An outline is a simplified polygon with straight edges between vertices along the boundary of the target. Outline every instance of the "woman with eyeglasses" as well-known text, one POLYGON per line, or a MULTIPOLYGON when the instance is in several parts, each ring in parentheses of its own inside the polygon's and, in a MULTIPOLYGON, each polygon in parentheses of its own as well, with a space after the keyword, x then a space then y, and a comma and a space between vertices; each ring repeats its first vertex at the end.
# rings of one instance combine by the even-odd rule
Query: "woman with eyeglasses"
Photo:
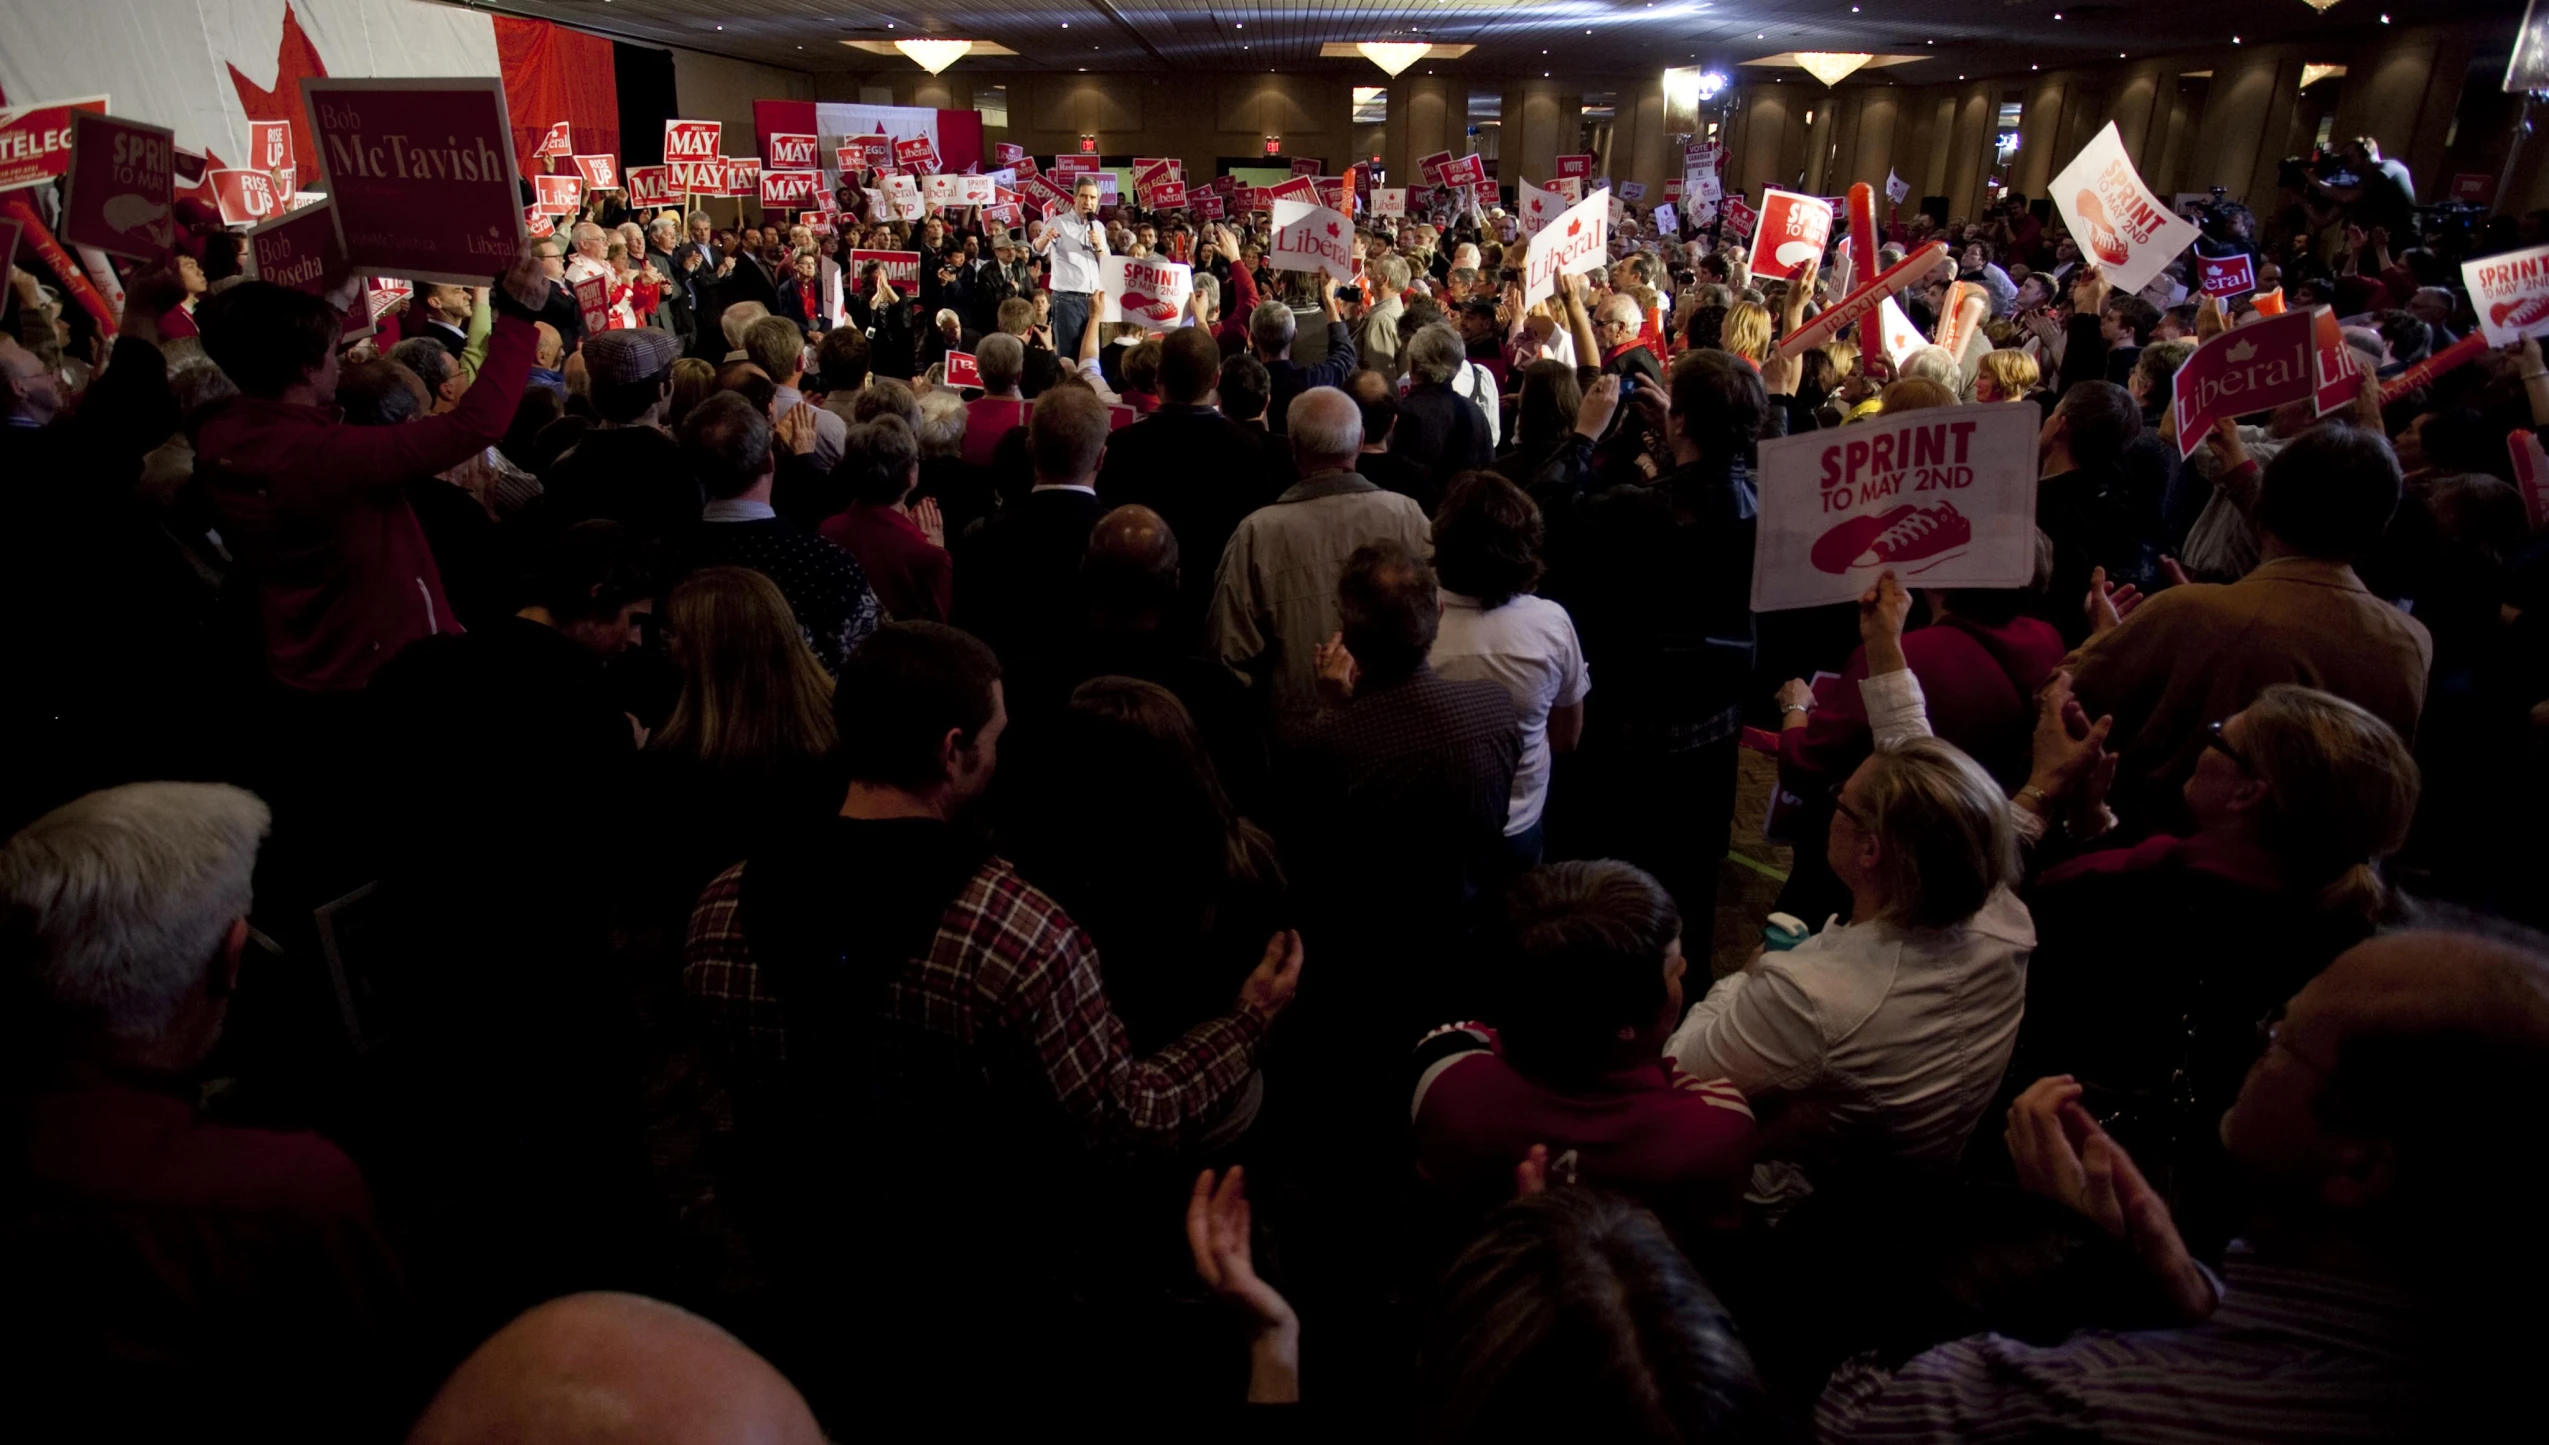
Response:
POLYGON ((2355 703, 2293 683, 2268 687, 2245 709, 2207 725, 2202 753, 2182 792, 2196 828, 2186 836, 2155 835, 2130 846, 2096 847, 2116 835, 2104 804, 2114 756, 2068 698, 2068 676, 2057 673, 2038 732, 2037 766, 2027 798, 2095 849, 2047 867, 2028 894, 2040 935, 2016 1080, 2068 1073, 2087 1087, 2082 1104, 2103 1119, 2173 1205, 2198 1258, 2219 1247, 2241 1214, 2240 1195, 2219 1147, 2216 1126, 2260 1049, 2255 1022, 2397 912, 2380 864, 2405 843, 2420 789, 2415 757, 2388 725, 2355 703))
POLYGON ((1876 743, 1836 791, 1825 858, 1851 897, 1850 915, 1784 951, 1759 953, 1743 971, 1721 980, 1694 1006, 1666 1046, 1686 1074, 1732 1079, 1764 1123, 1751 1197, 1783 1203, 1848 1181, 1867 1186, 1904 1175, 1943 1176, 1953 1171, 1999 1085, 2017 1039, 2035 933, 2027 908, 2011 890, 2019 877, 2018 835, 2006 794, 1983 767, 1954 745, 1930 735, 1900 641, 1911 598, 1889 571, 1860 603, 1870 674, 1861 685, 1876 743))

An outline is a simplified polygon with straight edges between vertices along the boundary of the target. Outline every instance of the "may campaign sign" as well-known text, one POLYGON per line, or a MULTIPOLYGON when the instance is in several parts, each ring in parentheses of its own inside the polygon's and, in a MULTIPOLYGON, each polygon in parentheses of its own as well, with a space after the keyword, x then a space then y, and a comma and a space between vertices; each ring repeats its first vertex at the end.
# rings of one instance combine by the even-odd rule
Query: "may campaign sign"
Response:
POLYGON ((1550 220, 1528 243, 1524 305, 1532 305, 1554 294, 1559 276, 1601 268, 1608 262, 1609 195, 1599 191, 1550 220))
POLYGON ((1350 219, 1337 211, 1302 200, 1279 197, 1272 202, 1272 218, 1276 233, 1265 257, 1271 269, 1321 272, 1339 283, 1351 280, 1356 272, 1352 251, 1354 232, 1350 219))
POLYGON ((663 154, 667 162, 685 161, 702 162, 720 159, 722 123, 711 121, 669 119, 665 123, 663 154))
POLYGON ((71 113, 84 110, 104 114, 109 98, 99 95, 75 99, 47 101, 21 107, 0 107, 0 190, 37 185, 63 173, 70 160, 73 145, 71 113))
POLYGON ((300 81, 304 107, 348 261, 356 270, 448 284, 477 285, 506 270, 522 251, 524 231, 510 124, 500 81, 492 78, 364 80, 305 77, 300 81))
POLYGON ((2036 439, 2042 415, 2024 407, 1984 404, 1927 410, 1760 443, 1760 507, 1751 602, 1754 611, 1788 610, 1854 600, 1887 569, 1911 587, 2022 587, 2033 574, 2035 553, 2036 439))
POLYGON ((2226 299, 2255 290, 2253 263, 2249 255, 2242 253, 2233 256, 2219 257, 2201 256, 2197 258, 2199 287, 2202 294, 2226 299))
POLYGON ((2199 228, 2175 213, 2144 184, 2126 152, 2117 126, 2110 121, 2052 181, 2052 196, 2087 259, 2098 264, 2111 288, 2136 293, 2195 240, 2199 228))
POLYGON ((2549 245, 2463 262, 2464 279, 2486 341, 2492 346, 2509 345, 2531 336, 2549 333, 2549 245))
POLYGON ((765 172, 813 169, 817 167, 818 137, 812 134, 773 133, 769 138, 765 172))
POLYGON ((2175 373, 2172 401, 2182 459, 2192 455, 2220 419, 2314 398, 2319 388, 2312 312, 2290 311, 2239 326, 2199 346, 2175 373))
POLYGON ((1192 294, 1192 270, 1186 265, 1110 253, 1101 259, 1102 303, 1098 321, 1137 323, 1156 330, 1174 326, 1185 311, 1192 294))
POLYGON ((66 241, 137 260, 157 260, 165 256, 173 240, 174 145, 171 130, 86 111, 72 112, 74 146, 59 233, 66 241))
POLYGON ((1759 213, 1753 256, 1755 274, 1793 281, 1807 263, 1819 260, 1823 255, 1833 222, 1833 212, 1826 200, 1768 188, 1759 213))
POLYGON ((351 272, 339 240, 331 202, 324 201, 291 211, 248 232, 243 264, 249 277, 324 296, 351 272))

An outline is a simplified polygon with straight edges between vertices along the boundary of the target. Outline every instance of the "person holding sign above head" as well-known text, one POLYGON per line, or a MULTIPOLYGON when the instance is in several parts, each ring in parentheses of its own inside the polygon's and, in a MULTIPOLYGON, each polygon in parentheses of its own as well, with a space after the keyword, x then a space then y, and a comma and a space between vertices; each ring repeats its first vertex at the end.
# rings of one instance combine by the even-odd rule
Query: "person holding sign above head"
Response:
POLYGON ((1102 190, 1094 177, 1082 176, 1074 187, 1072 209, 1061 216, 1050 216, 1031 233, 1030 245, 1036 254, 1046 258, 1050 269, 1048 288, 1053 297, 1054 349, 1062 355, 1077 354, 1083 329, 1091 322, 1096 295, 1101 289, 1100 263, 1109 250, 1104 228, 1096 220, 1102 190))

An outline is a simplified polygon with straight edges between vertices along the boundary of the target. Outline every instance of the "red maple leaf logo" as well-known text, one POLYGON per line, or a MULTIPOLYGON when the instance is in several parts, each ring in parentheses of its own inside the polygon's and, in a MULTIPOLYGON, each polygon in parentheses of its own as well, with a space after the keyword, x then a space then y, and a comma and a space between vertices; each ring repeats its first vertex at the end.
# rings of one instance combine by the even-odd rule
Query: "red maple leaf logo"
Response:
MULTIPOLYGON (((327 78, 328 72, 314 44, 299 25, 295 12, 287 5, 279 32, 276 76, 272 90, 257 87, 233 66, 226 66, 246 118, 253 121, 286 121, 291 127, 293 156, 285 163, 294 164, 298 156, 317 156, 302 104, 299 83, 304 76, 327 78)), ((189 195, 212 205, 213 192, 208 180, 189 195)), ((225 165, 222 159, 207 148, 207 171, 225 165)))
POLYGON ((1331 222, 1326 225, 1326 232, 1329 237, 1334 238, 1338 237, 1340 233, 1339 228, 1335 223, 1331 222))
POLYGON ((1580 218, 1570 221, 1566 231, 1569 236, 1575 236, 1581 232, 1582 222, 1580 218))
POLYGON ((1536 213, 1544 210, 1544 201, 1536 197, 1531 203, 1530 210, 1536 213))

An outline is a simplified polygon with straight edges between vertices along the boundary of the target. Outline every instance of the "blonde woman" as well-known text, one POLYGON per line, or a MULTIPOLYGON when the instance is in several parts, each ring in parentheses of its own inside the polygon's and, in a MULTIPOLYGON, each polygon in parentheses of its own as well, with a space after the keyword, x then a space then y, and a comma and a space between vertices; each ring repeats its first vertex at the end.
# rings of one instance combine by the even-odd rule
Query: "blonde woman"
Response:
POLYGON ((1979 403, 2023 401, 2029 399, 2037 388, 2040 378, 2040 370, 2034 358, 2014 348, 1996 348, 1981 356, 1974 384, 1974 400, 1979 403))
POLYGON ((1729 307, 1720 332, 1720 347, 1751 362, 1756 368, 1771 355, 1773 342, 1771 313, 1764 305, 1740 300, 1729 307))

